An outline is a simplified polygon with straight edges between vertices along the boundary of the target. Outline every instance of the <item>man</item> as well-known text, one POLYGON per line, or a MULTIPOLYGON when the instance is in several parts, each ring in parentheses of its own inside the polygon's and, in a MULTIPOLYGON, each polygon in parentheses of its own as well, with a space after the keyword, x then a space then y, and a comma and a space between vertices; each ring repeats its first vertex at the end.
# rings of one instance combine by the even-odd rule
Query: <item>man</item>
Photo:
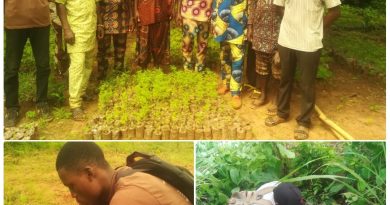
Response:
POLYGON ((118 177, 121 173, 127 169, 132 169, 129 167, 123 167, 114 171, 107 162, 101 149, 94 142, 68 142, 63 146, 58 154, 56 162, 56 169, 63 184, 68 187, 72 195, 80 205, 173 205, 189 205, 191 204, 186 197, 169 184, 158 178, 142 172, 136 172, 128 176, 118 177))
POLYGON ((101 80, 105 78, 108 67, 108 58, 106 54, 111 45, 111 41, 113 41, 114 49, 114 66, 115 70, 122 71, 124 70, 124 61, 126 49, 126 44, 128 31, 133 29, 132 9, 132 5, 133 1, 129 0, 103 0, 99 2, 100 8, 99 18, 103 21, 101 25, 98 25, 98 68, 99 74, 97 78, 101 80))
MULTIPOLYGON (((97 17, 97 11, 96 0, 55 0, 57 5, 57 13, 61 21, 64 33, 64 39, 67 44, 67 49, 70 57, 69 78, 69 103, 72 113, 73 120, 80 121, 85 119, 84 111, 82 109, 82 97, 86 95, 86 91, 88 84, 94 58, 94 52, 96 41, 97 17)), ((102 22, 100 18, 98 22, 102 22)))
POLYGON ((282 69, 279 93, 279 98, 277 104, 277 115, 269 117, 264 121, 267 126, 274 126, 287 120, 289 116, 290 108, 290 100, 293 87, 294 78, 296 67, 299 67, 301 71, 301 81, 300 86, 302 91, 301 108, 301 112, 297 119, 298 126, 294 132, 294 138, 300 140, 309 138, 309 128, 311 124, 311 118, 315 105, 315 81, 321 53, 323 33, 324 28, 328 28, 340 15, 340 0, 306 0, 296 1, 274 0, 274 4, 278 6, 281 12, 284 6, 284 15, 282 20, 278 42, 279 46, 278 48, 280 56, 282 69), (329 9, 324 18, 324 8, 329 9))
POLYGON ((5 103, 6 111, 4 124, 6 128, 16 126, 19 116, 19 111, 20 107, 18 97, 19 87, 18 74, 25 45, 28 39, 30 41, 36 65, 36 104, 38 113, 44 115, 49 114, 49 106, 47 102, 48 80, 50 72, 49 57, 49 44, 50 18, 49 1, 11 0, 4 0, 5 11, 4 15, 5 33, 5 47, 4 80, 5 103))
MULTIPOLYGON (((281 18, 276 12, 276 10, 273 4, 273 0, 262 1, 256 0, 251 0, 248 4, 249 15, 248 28, 248 40, 251 42, 252 48, 255 52, 256 58, 255 68, 256 84, 254 91, 251 97, 253 98, 252 104, 252 108, 257 108, 266 103, 267 97, 267 88, 270 73, 272 72, 272 76, 276 82, 275 84, 279 84, 280 74, 280 64, 279 55, 277 52, 277 42, 281 18)), ((272 115, 276 115, 276 102, 278 87, 273 85, 272 89, 275 95, 268 110, 268 114, 272 115)))
POLYGON ((152 57, 155 66, 167 66, 170 62, 169 55, 170 43, 169 45, 170 37, 170 19, 172 15, 172 0, 135 0, 135 7, 134 11, 138 25, 137 28, 137 47, 136 45, 137 58, 136 62, 141 68, 146 68, 150 62, 152 57))
POLYGON ((246 13, 247 7, 247 0, 213 0, 213 9, 212 20, 213 32, 216 41, 220 43, 221 49, 220 53, 221 59, 221 72, 222 84, 218 89, 218 94, 222 95, 230 91, 232 96, 232 100, 231 104, 234 109, 239 109, 242 104, 240 95, 241 91, 242 77, 245 47, 247 19, 246 13))
POLYGON ((282 183, 277 181, 273 181, 265 184, 255 191, 249 191, 235 192, 229 200, 228 205, 236 205, 243 204, 242 201, 245 204, 283 205, 305 205, 305 201, 301 194, 300 190, 294 185, 290 183, 282 183))
POLYGON ((208 39, 209 35, 210 19, 212 12, 212 0, 194 0, 190 1, 186 0, 179 0, 178 12, 177 20, 179 25, 183 24, 182 25, 183 35, 183 42, 182 51, 184 59, 184 70, 194 70, 194 63, 192 59, 192 55, 194 48, 194 44, 195 38, 197 41, 197 49, 196 56, 195 71, 204 71, 205 67, 205 59, 207 52, 208 39))

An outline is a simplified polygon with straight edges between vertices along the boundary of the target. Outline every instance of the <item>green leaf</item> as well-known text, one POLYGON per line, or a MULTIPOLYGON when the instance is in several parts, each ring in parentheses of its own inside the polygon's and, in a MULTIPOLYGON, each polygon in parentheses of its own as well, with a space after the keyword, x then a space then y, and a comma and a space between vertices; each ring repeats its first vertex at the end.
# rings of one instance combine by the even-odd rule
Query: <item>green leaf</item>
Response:
POLYGON ((277 146, 279 150, 279 151, 283 157, 290 159, 294 159, 295 157, 295 153, 291 151, 289 151, 286 147, 281 144, 278 143, 277 146))
POLYGON ((240 174, 238 169, 234 168, 233 167, 230 171, 230 177, 233 183, 237 185, 239 184, 241 180, 240 179, 240 174))
POLYGON ((330 187, 329 192, 334 194, 339 192, 340 190, 344 188, 344 185, 342 184, 334 184, 330 187))

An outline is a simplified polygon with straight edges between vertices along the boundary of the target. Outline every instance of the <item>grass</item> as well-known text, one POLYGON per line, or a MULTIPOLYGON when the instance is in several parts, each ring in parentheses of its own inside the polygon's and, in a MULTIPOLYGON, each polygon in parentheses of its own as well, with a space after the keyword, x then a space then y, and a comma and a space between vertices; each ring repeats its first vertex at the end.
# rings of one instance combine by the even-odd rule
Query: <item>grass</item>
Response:
POLYGON ((379 43, 375 41, 365 37, 366 35, 359 32, 353 31, 348 32, 342 31, 334 31, 329 38, 325 39, 325 45, 334 49, 338 53, 347 58, 351 58, 355 60, 358 64, 367 68, 369 73, 373 75, 380 75, 384 76, 386 72, 386 48, 385 44, 379 43))
MULTIPOLYGON (((4 205, 39 205, 43 204, 48 205, 67 204, 76 205, 77 203, 71 197, 68 191, 59 179, 55 170, 55 161, 57 153, 63 144, 62 142, 40 142, 30 143, 6 142, 4 145, 4 205)), ((189 171, 193 172, 193 143, 172 143, 162 142, 156 143, 134 142, 129 143, 125 142, 99 142, 98 144, 102 149, 107 160, 113 168, 125 165, 126 156, 135 151, 141 151, 155 154, 164 160, 179 165, 186 167, 189 171)))

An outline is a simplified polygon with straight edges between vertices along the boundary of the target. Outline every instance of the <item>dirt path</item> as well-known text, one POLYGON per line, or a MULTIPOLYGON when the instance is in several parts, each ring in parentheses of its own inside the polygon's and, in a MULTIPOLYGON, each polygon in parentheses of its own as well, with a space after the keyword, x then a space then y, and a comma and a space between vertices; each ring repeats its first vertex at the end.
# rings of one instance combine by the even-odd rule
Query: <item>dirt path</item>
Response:
MULTIPOLYGON (((386 135, 386 93, 385 86, 366 76, 353 73, 344 69, 339 65, 332 65, 333 77, 326 81, 318 81, 317 86, 317 105, 325 114, 329 118, 351 135, 357 140, 384 140, 386 135)), ((293 131, 296 126, 295 118, 299 115, 299 101, 300 97, 299 90, 295 89, 292 99, 291 106, 292 112, 288 122, 271 128, 264 125, 264 119, 267 117, 266 112, 267 105, 258 109, 254 110, 250 108, 250 104, 251 100, 248 96, 249 92, 245 93, 243 101, 243 108, 239 110, 241 117, 252 122, 258 139, 265 140, 293 140, 293 131)), ((309 140, 338 140, 332 132, 315 114, 312 119, 312 127, 309 140)))

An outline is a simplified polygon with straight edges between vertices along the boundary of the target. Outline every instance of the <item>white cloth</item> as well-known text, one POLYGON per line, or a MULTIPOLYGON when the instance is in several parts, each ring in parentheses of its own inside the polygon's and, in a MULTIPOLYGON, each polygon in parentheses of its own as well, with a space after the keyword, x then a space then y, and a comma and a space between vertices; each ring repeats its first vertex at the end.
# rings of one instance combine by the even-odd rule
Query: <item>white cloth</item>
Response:
MULTIPOLYGON (((270 187, 274 187, 278 186, 281 182, 277 181, 272 181, 274 182, 270 182, 263 185, 259 188, 256 190, 259 191, 266 188, 270 187)), ((276 205, 274 198, 274 193, 272 192, 269 193, 264 195, 263 198, 264 199, 269 201, 274 205, 276 205)))
POLYGON ((279 45, 292 49, 307 52, 313 52, 323 47, 322 41, 323 37, 323 26, 324 8, 332 8, 341 4, 340 0, 274 0, 274 4, 279 6, 284 7, 284 15, 282 20, 278 42, 279 45))

